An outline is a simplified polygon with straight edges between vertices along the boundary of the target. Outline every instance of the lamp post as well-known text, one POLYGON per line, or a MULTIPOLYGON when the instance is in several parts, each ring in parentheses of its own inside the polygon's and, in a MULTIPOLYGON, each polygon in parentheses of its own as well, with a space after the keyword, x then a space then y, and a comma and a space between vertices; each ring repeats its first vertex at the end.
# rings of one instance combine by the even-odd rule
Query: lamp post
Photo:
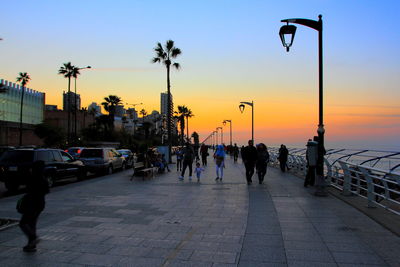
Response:
POLYGON ((232 121, 230 120, 224 120, 223 123, 224 127, 228 121, 230 124, 230 146, 232 146, 232 121))
POLYGON ((213 131, 214 136, 213 145, 213 150, 215 148, 218 143, 218 131, 213 131))
POLYGON ((252 107, 252 141, 254 145, 254 101, 248 102, 243 102, 245 101, 239 103, 242 103, 239 106, 239 110, 240 108, 241 113, 243 113, 245 108, 245 105, 248 105, 252 107))
POLYGON ((317 131, 318 135, 318 153, 316 173, 317 173, 316 190, 315 195, 319 196, 323 196, 327 195, 325 191, 324 168, 324 156, 325 152, 324 145, 324 135, 325 131, 323 121, 323 57, 322 32, 323 28, 322 15, 318 15, 319 21, 299 18, 285 19, 280 21, 285 23, 286 21, 287 25, 282 26, 279 32, 280 37, 283 45, 288 52, 291 45, 292 45, 296 30, 296 26, 292 25, 289 25, 289 23, 293 23, 303 25, 311 28, 318 31, 318 42, 319 74, 319 122, 317 131))
MULTIPOLYGON (((74 131, 75 139, 77 136, 77 93, 76 95, 77 88, 77 84, 76 86, 77 80, 77 74, 74 81, 74 100, 74 131)), ((91 69, 91 66, 81 68, 77 67, 77 71, 85 69, 91 69)))
POLYGON ((220 128, 221 132, 221 144, 223 144, 223 128, 221 127, 218 127, 216 128, 217 132, 220 128))

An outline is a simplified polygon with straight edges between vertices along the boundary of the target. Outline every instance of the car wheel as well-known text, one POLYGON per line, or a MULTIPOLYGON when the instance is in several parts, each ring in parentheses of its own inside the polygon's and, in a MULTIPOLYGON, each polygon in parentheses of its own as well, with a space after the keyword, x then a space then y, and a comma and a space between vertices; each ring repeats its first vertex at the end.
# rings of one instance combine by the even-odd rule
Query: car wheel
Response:
POLYGON ((113 168, 111 164, 107 169, 107 174, 113 174, 113 168))
POLYGON ((8 191, 14 192, 18 190, 19 186, 19 184, 15 182, 11 181, 5 181, 5 186, 8 191))
POLYGON ((45 178, 48 184, 49 188, 53 187, 54 185, 54 179, 52 175, 49 174, 45 176, 45 178))

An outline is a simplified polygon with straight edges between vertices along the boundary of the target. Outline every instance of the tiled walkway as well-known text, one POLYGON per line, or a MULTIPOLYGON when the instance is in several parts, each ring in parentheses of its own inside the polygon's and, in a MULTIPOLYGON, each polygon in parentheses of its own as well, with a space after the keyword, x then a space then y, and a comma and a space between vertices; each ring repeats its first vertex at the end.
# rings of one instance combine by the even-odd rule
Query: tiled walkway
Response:
MULTIPOLYGON (((0 232, 0 266, 292 266, 400 266, 400 239, 358 211, 332 196, 321 198, 313 197, 313 189, 303 189, 301 179, 269 167, 264 185, 253 184, 247 187, 242 164, 233 164, 228 156, 223 182, 215 182, 214 162, 210 162, 200 182, 184 180, 180 183, 173 164, 171 173, 158 175, 154 180, 143 181, 139 179, 130 182, 130 170, 77 183, 56 187, 47 197, 47 208, 40 218, 39 231, 42 240, 35 254, 24 253, 21 248, 26 242, 19 229, 15 227, 0 232)), ((0 199, 0 218, 19 218, 14 208, 18 196, 0 199)))

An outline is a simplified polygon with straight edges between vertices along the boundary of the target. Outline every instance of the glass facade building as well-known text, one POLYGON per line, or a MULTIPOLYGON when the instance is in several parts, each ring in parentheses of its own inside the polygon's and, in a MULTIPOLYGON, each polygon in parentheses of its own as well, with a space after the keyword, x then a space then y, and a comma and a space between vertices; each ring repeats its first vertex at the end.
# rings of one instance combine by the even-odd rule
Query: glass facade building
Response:
MULTIPOLYGON (((0 121, 15 122, 19 123, 20 119, 20 107, 22 90, 22 86, 2 79, 0 79, 0 121)), ((30 124, 38 124, 43 122, 44 116, 45 94, 28 88, 24 88, 25 92, 24 94, 23 113, 23 123, 30 124)))

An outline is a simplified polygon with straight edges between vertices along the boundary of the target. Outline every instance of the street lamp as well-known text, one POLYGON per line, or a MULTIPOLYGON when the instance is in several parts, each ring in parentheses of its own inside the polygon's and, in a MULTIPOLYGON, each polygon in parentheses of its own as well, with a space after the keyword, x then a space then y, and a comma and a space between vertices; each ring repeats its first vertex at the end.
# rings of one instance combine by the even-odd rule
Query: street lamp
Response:
POLYGON ((243 113, 245 108, 245 105, 251 106, 252 108, 252 141, 254 145, 254 101, 248 102, 243 102, 245 101, 239 103, 242 103, 239 106, 239 110, 240 108, 241 113, 243 113))
POLYGON ((223 144, 223 128, 221 127, 218 127, 216 128, 217 132, 220 128, 221 132, 221 144, 223 144))
POLYGON ((287 25, 282 26, 279 33, 283 45, 289 52, 289 47, 292 45, 296 29, 295 25, 289 25, 289 23, 293 23, 303 25, 311 28, 318 31, 319 69, 319 122, 317 131, 318 135, 318 155, 316 172, 317 174, 317 179, 316 184, 317 190, 314 195, 321 196, 325 196, 326 194, 325 190, 324 171, 324 156, 325 152, 324 145, 324 135, 325 131, 323 121, 323 55, 322 34, 323 24, 322 19, 322 15, 318 15, 319 21, 299 18, 285 19, 280 21, 285 23, 286 21, 287 25))
POLYGON ((218 143, 218 131, 213 131, 214 137, 215 135, 213 142, 213 148, 215 148, 218 143))
POLYGON ((230 146, 232 146, 232 121, 230 120, 224 120, 223 123, 224 127, 228 121, 230 124, 230 146))

